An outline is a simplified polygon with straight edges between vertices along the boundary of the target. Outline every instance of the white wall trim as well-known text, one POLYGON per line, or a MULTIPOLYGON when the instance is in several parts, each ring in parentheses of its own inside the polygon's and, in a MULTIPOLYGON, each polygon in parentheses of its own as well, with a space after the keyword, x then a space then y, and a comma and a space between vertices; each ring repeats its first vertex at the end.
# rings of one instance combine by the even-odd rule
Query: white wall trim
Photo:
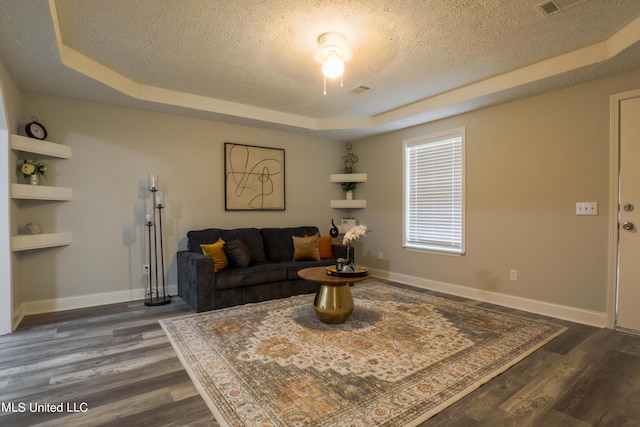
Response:
POLYGON ((587 310, 574 307, 566 306, 489 291, 443 282, 397 273, 374 269, 369 269, 372 276, 421 288, 498 305, 565 320, 597 327, 607 327, 607 313, 587 310))
MULTIPOLYGON (((0 164, 3 171, 0 177, 0 336, 12 332, 12 320, 11 316, 13 301, 12 257, 10 244, 11 240, 11 235, 9 177, 8 171, 12 170, 12 166, 9 165, 9 135, 7 130, 0 128, 0 164)), ((2 82, 0 82, 0 115, 4 115, 2 88, 2 82)), ((0 121, 4 121, 4 117, 0 121)))
MULTIPOLYGON (((597 327, 607 327, 607 313, 587 310, 493 292, 403 274, 374 269, 370 269, 372 276, 425 289, 449 294, 516 309, 597 327)), ((15 310, 13 316, 15 329, 24 316, 118 303, 144 299, 144 290, 128 290, 65 298, 25 302, 15 310)), ((177 284, 167 286, 168 295, 177 295, 177 284)))
MULTIPOLYGON (((125 302, 142 300, 145 298, 144 289, 119 291, 87 295, 73 297, 54 299, 24 302, 14 312, 14 330, 24 316, 38 314, 62 311, 125 302)), ((176 296, 178 292, 177 284, 167 285, 167 293, 172 296, 176 296)))
POLYGON ((21 322, 23 320, 24 316, 22 305, 18 306, 13 312, 12 317, 12 330, 10 331, 15 331, 21 322))

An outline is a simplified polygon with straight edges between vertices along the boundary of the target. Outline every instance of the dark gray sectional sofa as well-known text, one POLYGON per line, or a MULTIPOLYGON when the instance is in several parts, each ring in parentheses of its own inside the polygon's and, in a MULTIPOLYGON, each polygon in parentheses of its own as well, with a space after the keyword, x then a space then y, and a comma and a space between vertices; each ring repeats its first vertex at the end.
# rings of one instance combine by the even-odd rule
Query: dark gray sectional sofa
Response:
MULTIPOLYGON (((188 250, 177 252, 178 274, 178 294, 195 312, 200 312, 243 304, 257 302, 303 294, 317 292, 318 284, 300 279, 296 274, 300 269, 317 266, 325 266, 334 264, 336 259, 293 261, 294 250, 292 236, 302 237, 317 234, 319 228, 312 226, 284 228, 242 228, 227 230, 213 228, 188 232, 188 250), (226 242, 239 240, 246 245, 250 253, 249 265, 245 268, 229 266, 215 273, 213 259, 203 254, 200 244, 211 244, 217 242, 220 237, 226 242)), ((333 244, 332 249, 335 258, 346 258, 346 246, 333 244)))

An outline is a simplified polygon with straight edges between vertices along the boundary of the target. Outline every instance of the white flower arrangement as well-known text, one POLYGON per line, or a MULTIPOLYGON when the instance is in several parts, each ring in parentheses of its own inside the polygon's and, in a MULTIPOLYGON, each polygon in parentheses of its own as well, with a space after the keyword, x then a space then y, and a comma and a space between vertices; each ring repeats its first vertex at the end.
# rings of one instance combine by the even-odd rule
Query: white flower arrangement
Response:
POLYGON ((47 166, 39 161, 33 160, 24 160, 23 164, 21 165, 20 170, 25 178, 27 178, 32 175, 36 174, 43 175, 47 172, 47 166))
MULTIPOLYGON (((361 224, 354 227, 349 230, 345 234, 343 238, 343 245, 347 245, 347 256, 351 255, 350 254, 350 247, 352 242, 365 235, 371 231, 366 225, 361 224)), ((338 266, 344 271, 348 271, 349 268, 353 271, 356 271, 356 266, 354 260, 347 258, 337 258, 338 266)))
POLYGON ((356 226, 351 229, 344 235, 343 240, 343 245, 349 246, 352 242, 365 235, 371 231, 366 225, 362 224, 356 226))

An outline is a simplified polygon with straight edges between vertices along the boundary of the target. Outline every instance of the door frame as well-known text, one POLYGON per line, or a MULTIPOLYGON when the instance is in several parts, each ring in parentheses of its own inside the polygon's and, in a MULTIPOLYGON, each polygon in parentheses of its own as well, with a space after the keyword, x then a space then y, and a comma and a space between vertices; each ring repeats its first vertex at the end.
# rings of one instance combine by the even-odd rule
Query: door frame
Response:
POLYGON ((628 91, 610 96, 610 154, 609 225, 608 276, 607 307, 607 327, 611 329, 615 329, 617 314, 618 267, 619 222, 619 187, 620 159, 620 105, 623 100, 640 97, 640 89, 628 91))

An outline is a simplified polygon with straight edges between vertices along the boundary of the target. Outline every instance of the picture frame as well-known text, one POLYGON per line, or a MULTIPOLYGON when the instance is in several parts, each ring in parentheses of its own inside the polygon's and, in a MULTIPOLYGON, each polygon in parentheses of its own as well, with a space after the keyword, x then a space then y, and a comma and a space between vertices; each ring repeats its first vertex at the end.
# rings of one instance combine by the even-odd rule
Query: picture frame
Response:
POLYGON ((282 211, 286 209, 285 184, 285 149, 239 144, 227 142, 224 144, 225 156, 224 178, 225 186, 225 211, 282 211))
POLYGON ((356 226, 356 219, 352 218, 343 218, 341 221, 341 229, 343 234, 347 232, 356 226))

